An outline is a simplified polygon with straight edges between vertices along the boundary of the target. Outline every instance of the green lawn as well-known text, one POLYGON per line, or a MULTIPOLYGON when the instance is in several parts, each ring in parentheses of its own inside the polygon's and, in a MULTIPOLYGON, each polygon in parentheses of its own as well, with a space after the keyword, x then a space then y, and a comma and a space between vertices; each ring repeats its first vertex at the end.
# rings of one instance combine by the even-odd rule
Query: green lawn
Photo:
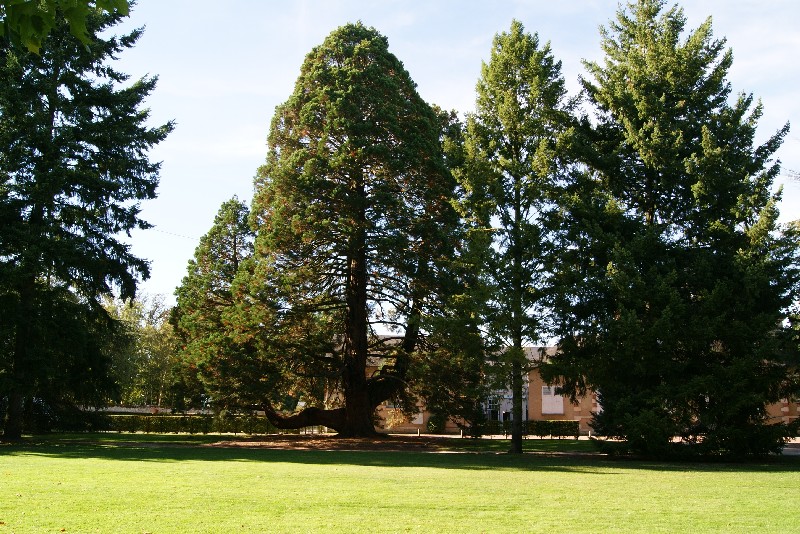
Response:
MULTIPOLYGON (((0 534, 31 532, 165 533, 170 532, 511 532, 796 532, 800 515, 800 456, 749 464, 666 464, 610 460, 594 457, 525 454, 521 457, 492 453, 338 452, 202 447, 215 437, 155 436, 109 434, 87 443, 85 435, 0 447, 0 534)), ((584 442, 526 440, 527 447, 542 450, 582 450, 584 442)))

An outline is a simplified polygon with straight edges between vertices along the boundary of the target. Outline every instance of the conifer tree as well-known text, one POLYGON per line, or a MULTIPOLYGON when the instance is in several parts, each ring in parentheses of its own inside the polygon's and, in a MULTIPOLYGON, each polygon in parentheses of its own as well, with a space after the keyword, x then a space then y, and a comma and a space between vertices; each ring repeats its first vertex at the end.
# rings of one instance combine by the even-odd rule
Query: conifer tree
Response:
POLYGON ((108 61, 138 41, 140 29, 117 38, 104 33, 120 20, 120 14, 91 13, 86 23, 92 39, 87 45, 73 36, 63 16, 44 42, 39 54, 22 51, 3 41, 0 65, 0 290, 5 338, 2 342, 0 396, 9 399, 3 437, 16 440, 21 435, 23 404, 49 388, 56 376, 71 384, 90 383, 64 374, 58 360, 79 355, 83 345, 64 340, 65 308, 85 311, 72 313, 72 318, 83 318, 87 331, 110 322, 99 301, 117 288, 123 298, 133 297, 138 279, 149 276, 148 262, 133 255, 121 235, 149 225, 139 217, 140 201, 155 197, 159 165, 148 160, 147 151, 167 136, 173 125, 148 126, 148 113, 141 105, 155 87, 156 78, 145 78, 126 84, 127 76, 115 70, 108 61))
POLYGON ((508 379, 503 381, 512 392, 512 452, 522 453, 523 381, 533 362, 528 360, 525 348, 543 339, 547 332, 545 299, 548 259, 553 252, 546 220, 554 206, 552 190, 567 166, 566 140, 572 126, 575 101, 567 98, 560 62, 555 60, 548 44, 541 45, 537 34, 527 34, 519 21, 513 21, 510 30, 495 36, 489 62, 483 64, 477 88, 476 112, 470 117, 466 134, 468 165, 461 173, 461 181, 467 192, 466 206, 484 232, 473 232, 484 244, 484 278, 489 288, 490 311, 486 315, 486 332, 490 340, 502 353, 501 364, 508 379))
POLYGON ((275 391, 302 397, 307 409, 289 416, 278 413, 272 397, 265 397, 263 408, 279 428, 321 424, 337 430, 342 436, 374 434, 373 413, 380 403, 403 396, 409 388, 410 370, 424 349, 431 318, 442 316, 454 280, 447 267, 456 255, 458 219, 451 204, 455 185, 441 152, 442 119, 422 100, 401 62, 389 52, 386 37, 358 23, 339 27, 306 57, 292 96, 276 110, 269 137, 267 162, 258 172, 251 217, 258 235, 251 269, 241 272, 241 306, 261 343, 260 352, 268 355, 278 371, 275 391))
POLYGON ((177 302, 171 318, 180 344, 179 355, 180 367, 186 383, 193 384, 199 381, 205 393, 213 398, 215 408, 222 409, 251 404, 265 394, 263 378, 265 371, 258 366, 252 346, 237 339, 231 321, 236 312, 234 281, 241 265, 252 257, 254 236, 248 222, 249 208, 235 197, 222 204, 208 233, 202 237, 180 286, 176 291, 177 302))
POLYGON ((561 379, 565 391, 573 394, 594 388, 603 407, 593 423, 601 434, 625 439, 632 449, 656 456, 674 452, 671 440, 676 435, 710 453, 750 454, 777 451, 792 429, 769 420, 764 407, 797 390, 787 371, 798 353, 790 346, 786 320, 797 295, 797 232, 777 225, 779 193, 771 193, 780 165, 772 159, 788 130, 788 125, 758 146, 754 140, 762 106, 747 94, 734 95, 726 78, 733 57, 724 40, 713 38, 710 18, 693 31, 685 32, 686 19, 680 7, 666 8, 663 0, 640 0, 629 3, 601 33, 605 62, 585 64, 591 76, 583 83, 597 114, 586 158, 589 171, 562 193, 565 217, 559 281, 560 351, 544 374, 561 379))

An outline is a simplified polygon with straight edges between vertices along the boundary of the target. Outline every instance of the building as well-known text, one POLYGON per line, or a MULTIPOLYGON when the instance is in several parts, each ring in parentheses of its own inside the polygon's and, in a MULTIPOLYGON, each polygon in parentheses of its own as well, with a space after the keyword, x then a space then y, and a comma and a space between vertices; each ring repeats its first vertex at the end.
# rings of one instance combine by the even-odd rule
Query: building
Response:
MULTIPOLYGON (((567 420, 578 421, 580 433, 584 435, 590 435, 592 430, 590 424, 593 414, 602 409, 594 392, 590 392, 575 403, 570 402, 569 398, 556 394, 555 387, 544 382, 534 365, 523 384, 523 419, 527 421, 546 420, 567 420)), ((382 419, 384 428, 394 432, 426 433, 429 414, 422 405, 419 412, 410 420, 404 417, 391 406, 380 406, 377 415, 382 419)), ((485 412, 489 421, 507 422, 511 420, 511 390, 497 390, 484 403, 485 412)), ((789 422, 800 418, 800 403, 784 399, 780 402, 768 406, 768 414, 774 422, 789 422)), ((527 348, 529 358, 533 363, 539 360, 543 352, 545 356, 554 352, 554 347, 547 347, 542 351, 539 347, 527 348)), ((449 420, 444 431, 458 434, 460 428, 449 420)))

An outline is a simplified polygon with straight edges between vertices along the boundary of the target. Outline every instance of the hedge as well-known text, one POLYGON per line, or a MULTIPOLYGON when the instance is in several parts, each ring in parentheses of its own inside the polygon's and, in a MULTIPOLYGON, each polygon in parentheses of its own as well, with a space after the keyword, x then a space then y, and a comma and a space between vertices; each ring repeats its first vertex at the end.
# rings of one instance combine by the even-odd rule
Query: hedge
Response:
POLYGON ((578 438, 580 433, 579 426, 579 421, 571 420, 535 420, 531 421, 527 421, 525 431, 526 434, 540 437, 547 436, 562 438, 563 437, 573 437, 578 438))
MULTIPOLYGON (((579 422, 572 420, 531 420, 523 422, 523 434, 529 436, 536 436, 540 437, 549 436, 554 438, 573 437, 578 438, 580 432, 579 427, 579 422)), ((488 421, 476 429, 471 429, 470 435, 477 437, 481 435, 499 434, 503 434, 507 436, 511 434, 511 421, 488 421)))
POLYGON ((129 415, 109 414, 105 416, 106 421, 105 430, 122 432, 165 433, 187 433, 191 434, 224 433, 261 434, 271 434, 280 432, 264 417, 253 414, 221 414, 217 416, 202 415, 129 415))

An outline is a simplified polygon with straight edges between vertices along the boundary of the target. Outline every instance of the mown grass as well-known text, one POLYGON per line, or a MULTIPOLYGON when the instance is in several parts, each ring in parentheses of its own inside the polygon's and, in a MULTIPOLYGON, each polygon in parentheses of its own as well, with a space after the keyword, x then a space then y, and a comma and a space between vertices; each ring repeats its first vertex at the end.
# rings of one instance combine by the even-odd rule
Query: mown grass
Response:
MULTIPOLYGON (((167 434, 112 432, 100 433, 67 433, 52 435, 40 438, 29 438, 28 443, 44 442, 49 443, 93 443, 106 445, 140 443, 180 445, 197 445, 217 443, 221 441, 232 442, 258 441, 262 439, 270 439, 269 436, 254 436, 227 434, 167 434)), ((492 439, 450 438, 439 436, 432 437, 424 435, 415 438, 412 434, 411 439, 415 439, 421 443, 435 444, 457 452, 485 452, 506 453, 510 448, 510 440, 501 438, 492 439)), ((523 440, 523 450, 527 452, 548 453, 590 453, 597 452, 597 448, 588 440, 562 439, 548 439, 531 438, 523 440)), ((299 439, 319 437, 319 435, 302 435, 299 439)))
MULTIPOLYGON (((214 436, 199 437, 110 434, 88 442, 86 435, 0 447, 0 533, 13 532, 484 532, 794 532, 800 507, 800 457, 745 464, 666 464, 631 461, 613 461, 598 457, 477 453, 366 452, 278 450, 208 447, 202 441, 214 436)), ((550 445, 564 451, 567 440, 550 445)))

